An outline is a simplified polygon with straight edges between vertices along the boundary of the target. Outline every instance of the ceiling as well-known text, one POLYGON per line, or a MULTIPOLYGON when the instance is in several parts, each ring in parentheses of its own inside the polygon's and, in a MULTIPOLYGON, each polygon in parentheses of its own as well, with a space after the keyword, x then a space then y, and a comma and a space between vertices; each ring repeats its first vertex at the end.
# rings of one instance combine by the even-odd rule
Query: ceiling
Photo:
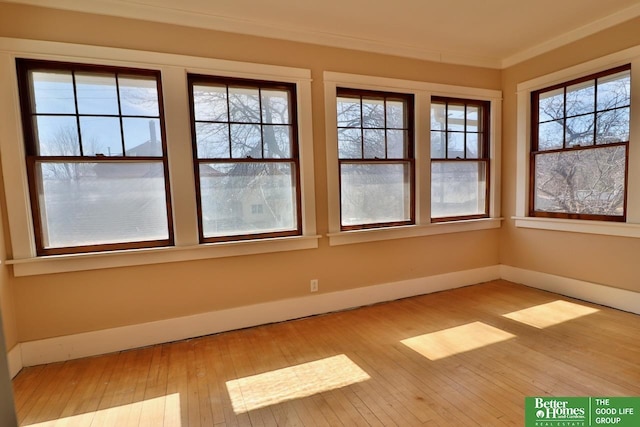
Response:
POLYGON ((498 68, 504 68, 640 15, 640 0, 358 0, 7 0, 12 2, 93 13, 126 17, 239 33, 375 52, 443 62, 498 68))

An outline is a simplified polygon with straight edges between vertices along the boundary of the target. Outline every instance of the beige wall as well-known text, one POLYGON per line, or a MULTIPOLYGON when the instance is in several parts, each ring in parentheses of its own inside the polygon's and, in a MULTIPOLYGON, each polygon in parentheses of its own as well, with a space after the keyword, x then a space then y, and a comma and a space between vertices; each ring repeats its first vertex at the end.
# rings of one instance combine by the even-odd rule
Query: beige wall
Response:
POLYGON ((588 281, 640 292, 640 239, 515 228, 511 216, 515 215, 516 143, 516 87, 518 83, 640 44, 640 19, 637 18, 595 35, 504 70, 502 75, 503 105, 503 184, 502 188, 503 214, 507 219, 503 224, 500 243, 500 260, 502 264, 588 281))
MULTIPOLYGON (((17 337, 20 342, 157 320, 262 302, 308 295, 309 279, 319 278, 321 292, 329 292, 494 265, 498 263, 499 230, 473 232, 333 247, 323 238, 318 249, 270 254, 105 270, 18 278, 13 279, 17 337)), ((432 63, 409 59, 201 30, 146 22, 57 11, 0 3, 0 36, 100 45, 307 68, 312 70, 313 120, 318 234, 327 234, 327 201, 322 72, 326 70, 495 89, 501 88, 501 71, 432 63)))
POLYGON ((163 319, 262 302, 307 295, 309 279, 319 278, 322 293, 494 265, 499 263, 639 291, 637 256, 640 250, 640 240, 514 228, 511 216, 515 214, 516 107, 515 86, 520 82, 632 46, 640 44, 640 18, 502 71, 444 64, 189 28, 109 17, 104 17, 0 3, 0 36, 108 46, 307 68, 312 70, 314 145, 318 234, 327 233, 327 199, 322 72, 326 70, 504 90, 502 195, 504 223, 502 229, 332 247, 324 237, 318 249, 301 251, 93 271, 18 278, 9 277, 4 270, 0 271, 0 297, 8 349, 20 342, 163 319))

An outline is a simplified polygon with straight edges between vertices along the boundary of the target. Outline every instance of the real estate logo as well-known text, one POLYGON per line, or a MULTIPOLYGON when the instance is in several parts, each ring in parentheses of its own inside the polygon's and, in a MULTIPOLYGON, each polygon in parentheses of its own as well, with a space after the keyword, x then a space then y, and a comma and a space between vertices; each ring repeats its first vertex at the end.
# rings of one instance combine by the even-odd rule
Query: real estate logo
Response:
POLYGON ((526 397, 525 402, 525 427, 585 427, 613 425, 619 427, 640 427, 640 397, 526 397))
POLYGON ((526 399, 526 410, 527 415, 534 414, 533 421, 528 416, 526 426, 553 427, 584 427, 589 425, 587 420, 588 416, 589 398, 561 398, 535 397, 526 399))

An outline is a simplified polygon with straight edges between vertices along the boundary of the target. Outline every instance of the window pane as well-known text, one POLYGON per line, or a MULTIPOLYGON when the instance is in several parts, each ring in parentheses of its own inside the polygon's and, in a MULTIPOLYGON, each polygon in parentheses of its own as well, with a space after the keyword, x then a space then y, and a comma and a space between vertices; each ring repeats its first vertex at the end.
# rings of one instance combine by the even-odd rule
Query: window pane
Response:
POLYGON ((119 115, 118 100, 115 75, 111 74, 83 73, 75 73, 78 110, 79 114, 94 114, 115 115, 119 115))
POLYGON ((431 158, 436 158, 441 159, 446 158, 445 152, 446 148, 446 132, 432 131, 431 134, 431 158))
POLYGON ((362 103, 363 123, 363 127, 368 128, 385 128, 385 120, 384 99, 363 99, 362 103))
POLYGON ((158 119, 137 118, 123 118, 123 123, 125 147, 125 156, 162 156, 162 149, 160 127, 160 123, 158 119))
POLYGON ((76 114, 72 75, 70 71, 56 71, 31 72, 31 78, 33 90, 33 98, 35 105, 31 107, 37 113, 76 114))
POLYGON ((595 112, 595 83, 594 79, 589 81, 580 83, 567 87, 566 94, 566 116, 570 116, 595 112))
POLYGON ((229 124, 209 123, 196 123, 195 126, 196 131, 197 153, 197 158, 223 158, 227 159, 231 157, 230 153, 229 134, 229 124))
POLYGON ((364 157, 369 159, 376 158, 382 159, 386 158, 385 149, 385 131, 382 129, 364 129, 364 157))
POLYGON ((168 231, 164 175, 162 163, 140 163, 136 164, 107 162, 103 163, 50 163, 38 162, 37 167, 37 177, 40 195, 40 220, 42 225, 44 248, 55 248, 114 243, 121 243, 168 239, 168 231))
POLYGON ((407 122, 406 113, 406 105, 404 101, 387 100, 386 107, 386 118, 387 122, 386 127, 389 128, 402 129, 408 127, 407 122))
POLYGON ((122 139, 120 127, 120 120, 116 117, 104 117, 84 116, 80 118, 80 124, 83 152, 84 156, 94 156, 99 154, 106 156, 122 155, 122 139))
POLYGON ((282 124, 290 124, 291 122, 289 104, 289 92, 281 90, 262 90, 261 93, 262 98, 263 120, 264 123, 282 124))
POLYGON ((260 127, 259 125, 243 124, 231 124, 231 142, 232 158, 262 158, 262 141, 260 127))
POLYGON ((230 119, 232 122, 251 123, 260 123, 261 119, 260 109, 259 92, 258 88, 247 88, 229 87, 229 99, 230 119))
POLYGON ((123 115, 140 116, 159 116, 159 108, 157 82, 154 77, 134 76, 127 76, 119 75, 118 80, 120 95, 121 111, 123 115))
POLYGON ((588 115, 566 118, 566 130, 565 135, 567 147, 590 145, 594 144, 594 137, 595 117, 592 113, 588 115))
POLYGON ((362 134, 360 129, 354 129, 344 128, 342 129, 338 129, 338 139, 339 159, 362 158, 363 155, 362 150, 362 134))
POLYGON ((485 155, 482 152, 482 134, 472 133, 467 133, 466 138, 466 159, 476 159, 481 158, 485 155))
POLYGON ((452 159, 460 158, 464 158, 465 146, 465 134, 457 132, 450 132, 446 135, 448 135, 447 158, 452 159))
POLYGON ((562 88, 556 90, 544 92, 539 95, 539 106, 538 111, 540 123, 553 120, 559 120, 563 118, 565 114, 564 111, 564 89, 562 88))
POLYGON ((268 125, 264 125, 263 128, 264 154, 264 158, 292 158, 292 151, 291 126, 285 125, 276 125, 272 126, 268 125))
POLYGON ((482 125, 481 120, 480 109, 478 106, 468 105, 467 107, 466 128, 467 132, 478 132, 482 131, 482 125))
POLYGON ((361 127, 361 106, 359 98, 337 97, 337 123, 338 127, 361 127))
POLYGON ((465 105, 448 104, 448 119, 447 124, 448 130, 453 131, 461 131, 461 132, 465 130, 465 105))
POLYGON ((431 214, 433 218, 438 218, 458 216, 481 215, 486 213, 486 162, 441 162, 433 161, 432 165, 431 192, 431 214))
POLYGON ((446 130, 446 104, 433 102, 431 104, 431 131, 436 131, 437 130, 442 131, 446 130))
POLYGON ((410 166, 406 164, 341 164, 341 189, 342 225, 347 226, 372 224, 390 222, 402 222, 411 220, 410 209, 411 192, 410 177, 410 166))
POLYGON ((229 120, 227 98, 227 91, 226 86, 208 85, 193 85, 194 109, 195 120, 200 121, 223 121, 225 122, 229 120))
POLYGON ((401 130, 387 130, 387 158, 392 159, 401 159, 407 157, 407 150, 408 132, 401 130))
POLYGON ((293 163, 252 163, 199 164, 203 233, 205 237, 218 237, 297 230, 296 220, 297 216, 295 178, 295 171, 293 163))
POLYGON ((80 148, 76 117, 74 116, 35 116, 35 129, 37 141, 38 154, 45 156, 80 156, 80 148))
POLYGON ((553 121, 539 124, 538 141, 538 150, 542 151, 545 150, 561 149, 564 145, 564 128, 562 119, 561 120, 553 121))
POLYGON ((603 144, 629 141, 630 108, 626 107, 612 110, 598 114, 597 121, 597 127, 596 144, 603 144))
POLYGON ((597 102, 598 111, 601 111, 630 105, 630 71, 625 71, 620 73, 615 74, 598 79, 597 102))
POLYGON ((609 147, 604 146, 596 149, 587 149, 545 154, 539 154, 535 156, 535 204, 534 209, 538 211, 601 215, 623 215, 624 200, 625 162, 626 147, 622 146, 609 147))

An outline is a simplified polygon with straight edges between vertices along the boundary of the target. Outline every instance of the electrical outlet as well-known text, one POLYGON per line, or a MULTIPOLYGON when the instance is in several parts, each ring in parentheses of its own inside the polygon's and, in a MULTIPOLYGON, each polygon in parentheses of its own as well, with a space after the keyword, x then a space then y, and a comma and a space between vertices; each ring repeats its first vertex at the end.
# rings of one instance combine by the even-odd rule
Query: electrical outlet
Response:
POLYGON ((318 290, 318 279, 312 279, 310 282, 310 292, 317 292, 318 290))

